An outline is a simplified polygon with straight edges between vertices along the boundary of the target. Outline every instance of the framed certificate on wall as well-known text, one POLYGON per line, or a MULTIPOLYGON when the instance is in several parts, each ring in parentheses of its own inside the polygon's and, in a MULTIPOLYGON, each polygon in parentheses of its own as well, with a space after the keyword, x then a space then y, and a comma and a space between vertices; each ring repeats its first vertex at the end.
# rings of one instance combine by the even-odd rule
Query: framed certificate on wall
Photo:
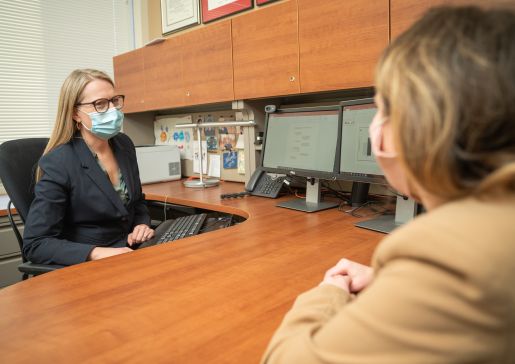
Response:
POLYGON ((202 19, 203 23, 206 23, 244 10, 249 9, 253 7, 253 0, 201 0, 202 6, 202 19))
POLYGON ((162 29, 162 33, 166 34, 186 27, 200 23, 199 10, 199 0, 161 0, 162 29))

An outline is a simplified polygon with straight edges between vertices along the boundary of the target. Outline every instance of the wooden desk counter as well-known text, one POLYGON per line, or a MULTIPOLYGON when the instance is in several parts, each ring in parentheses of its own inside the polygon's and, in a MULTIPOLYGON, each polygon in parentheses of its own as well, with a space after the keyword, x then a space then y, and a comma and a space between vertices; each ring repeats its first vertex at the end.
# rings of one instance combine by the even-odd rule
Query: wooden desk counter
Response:
POLYGON ((278 200, 254 197, 220 201, 220 193, 242 192, 243 184, 224 182, 221 186, 203 190, 185 189, 179 181, 145 186, 146 198, 238 214, 249 219, 236 226, 200 235, 169 244, 165 244, 97 261, 85 263, 42 275, 0 290, 0 352, 2 363, 33 362, 45 363, 110 362, 137 363, 257 363, 271 336, 297 295, 319 283, 325 271, 343 256, 364 263, 369 263, 375 246, 384 235, 353 227, 356 219, 334 209, 311 214, 274 207, 278 200))

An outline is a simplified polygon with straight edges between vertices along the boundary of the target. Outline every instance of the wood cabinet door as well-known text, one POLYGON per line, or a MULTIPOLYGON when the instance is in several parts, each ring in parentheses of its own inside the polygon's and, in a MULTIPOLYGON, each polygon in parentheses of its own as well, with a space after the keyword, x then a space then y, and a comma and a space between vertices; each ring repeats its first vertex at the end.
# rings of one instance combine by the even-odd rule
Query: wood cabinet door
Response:
POLYGON ((193 105, 229 101, 234 100, 231 31, 231 20, 226 20, 191 31, 179 36, 182 60, 181 64, 185 105, 193 105))
POLYGON ((358 0, 326 0, 322 1, 298 0, 299 24, 300 72, 301 93, 372 86, 375 66, 384 48, 389 44, 389 0, 372 0, 368 1, 358 0))
POLYGON ((143 48, 144 52, 144 68, 145 72, 144 93, 144 102, 146 110, 154 110, 171 108, 185 105, 185 100, 181 71, 181 53, 180 42, 176 37, 168 39, 164 42, 143 48))
POLYGON ((512 0, 492 0, 488 1, 482 0, 404 0, 391 0, 391 38, 392 40, 404 31, 423 15, 429 8, 442 5, 454 5, 458 6, 463 5, 475 5, 484 7, 507 6, 515 9, 515 2, 512 0))
POLYGON ((300 93, 299 79, 297 1, 291 0, 273 6, 262 8, 257 11, 234 18, 232 22, 233 58, 234 68, 234 93, 236 99, 242 99, 294 94, 300 93))
POLYGON ((116 93, 125 95, 125 101, 123 111, 125 113, 136 112, 145 110, 144 99, 144 71, 143 50, 142 48, 113 57, 113 63, 116 93))

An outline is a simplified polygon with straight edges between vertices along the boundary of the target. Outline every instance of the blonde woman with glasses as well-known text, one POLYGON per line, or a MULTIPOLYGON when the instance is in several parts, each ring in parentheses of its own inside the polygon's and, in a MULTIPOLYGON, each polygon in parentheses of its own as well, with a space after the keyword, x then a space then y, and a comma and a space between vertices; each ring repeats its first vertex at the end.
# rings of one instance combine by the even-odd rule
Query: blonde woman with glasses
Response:
POLYGON ((64 82, 61 89, 55 126, 39 164, 35 194, 25 225, 23 251, 28 260, 34 263, 61 265, 65 266, 124 253, 131 251, 131 246, 153 238, 154 232, 150 227, 150 219, 142 193, 134 146, 129 137, 120 132, 124 116, 121 110, 124 103, 124 96, 115 94, 113 81, 103 72, 90 69, 80 69, 72 72, 64 82))
POLYGON ((373 151, 388 180, 393 187, 423 203, 428 212, 394 232, 380 243, 373 257, 373 267, 364 266, 344 259, 328 270, 319 286, 299 296, 270 342, 263 359, 264 363, 418 363, 515 363, 515 175, 515 13, 509 10, 483 10, 474 7, 454 8, 446 7, 432 10, 388 47, 378 65, 376 76, 376 100, 378 111, 370 129, 373 151))

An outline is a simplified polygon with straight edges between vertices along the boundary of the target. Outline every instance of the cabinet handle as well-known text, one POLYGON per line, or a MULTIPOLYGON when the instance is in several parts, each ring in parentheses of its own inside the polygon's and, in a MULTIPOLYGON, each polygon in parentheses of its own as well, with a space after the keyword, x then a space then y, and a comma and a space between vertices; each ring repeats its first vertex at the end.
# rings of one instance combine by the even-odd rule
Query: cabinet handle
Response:
POLYGON ((294 77, 296 76, 290 76, 289 79, 290 82, 294 82, 296 78, 294 77))
POLYGON ((186 96, 190 97, 188 96, 190 96, 190 92, 188 90, 186 93, 186 96))

